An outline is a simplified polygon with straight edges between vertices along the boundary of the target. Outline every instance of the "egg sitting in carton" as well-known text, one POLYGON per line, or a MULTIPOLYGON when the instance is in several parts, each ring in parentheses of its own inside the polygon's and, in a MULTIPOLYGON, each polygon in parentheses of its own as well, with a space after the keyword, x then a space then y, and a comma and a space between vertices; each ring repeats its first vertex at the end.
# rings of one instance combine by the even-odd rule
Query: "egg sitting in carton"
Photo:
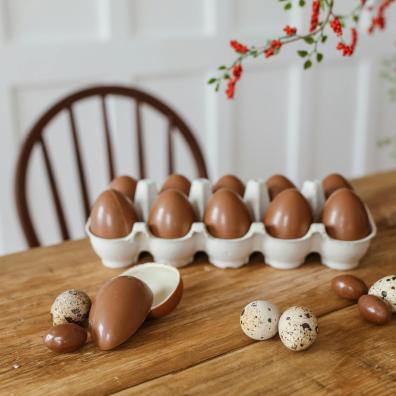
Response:
POLYGON ((159 190, 154 182, 148 179, 137 181, 126 177, 116 178, 105 192, 100 195, 93 206, 86 228, 93 248, 106 266, 114 268, 128 266, 136 262, 140 252, 147 251, 153 255, 155 261, 180 267, 192 262, 195 252, 206 251, 211 263, 221 268, 237 268, 246 263, 251 253, 257 251, 264 253, 266 263, 274 268, 287 269, 296 268, 302 264, 309 253, 316 252, 320 254, 322 263, 333 269, 346 270, 356 267, 368 248, 376 232, 376 228, 368 210, 346 179, 337 174, 328 175, 323 181, 305 181, 300 190, 285 176, 275 175, 266 180, 249 180, 246 185, 234 175, 225 175, 212 186, 208 179, 196 179, 191 182, 182 175, 170 175, 159 190))

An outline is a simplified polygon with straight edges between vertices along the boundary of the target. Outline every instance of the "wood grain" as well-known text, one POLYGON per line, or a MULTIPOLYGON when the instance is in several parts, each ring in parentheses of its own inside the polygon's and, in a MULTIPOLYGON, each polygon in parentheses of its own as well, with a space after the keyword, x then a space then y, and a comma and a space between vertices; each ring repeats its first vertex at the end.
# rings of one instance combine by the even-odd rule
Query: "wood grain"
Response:
POLYGON ((278 336, 266 342, 257 342, 177 373, 164 376, 118 393, 119 396, 148 394, 196 395, 209 394, 229 395, 231 389, 233 394, 270 394, 285 395, 296 394, 319 395, 350 395, 354 394, 365 395, 379 394, 384 395, 394 395, 396 380, 396 348, 388 343, 396 334, 396 319, 389 325, 380 327, 366 323, 360 316, 356 305, 322 316, 319 320, 320 331, 316 343, 304 353, 295 353, 284 348, 278 336))
MULTIPOLYGON (((51 325, 49 313, 50 305, 57 294, 69 288, 80 288, 93 297, 101 282, 121 272, 104 268, 90 248, 88 241, 82 240, 46 248, 41 248, 0 258, 1 283, 0 296, 0 310, 3 319, 0 323, 0 393, 5 394, 107 394, 135 387, 138 394, 241 393, 261 394, 270 389, 282 394, 293 388, 297 394, 312 394, 316 392, 342 394, 372 390, 374 395, 381 386, 385 393, 390 385, 396 386, 395 374, 391 367, 395 367, 394 342, 395 318, 390 326, 375 328, 362 322, 349 302, 337 298, 330 289, 330 280, 339 273, 319 264, 317 256, 311 256, 303 267, 288 271, 275 270, 263 264, 261 256, 254 256, 248 266, 237 270, 221 270, 214 267, 203 257, 181 271, 185 286, 185 294, 179 307, 167 317, 146 322, 139 332, 121 347, 111 352, 98 352, 90 342, 80 352, 64 355, 55 355, 43 346, 41 336, 51 325), (276 339, 261 343, 254 343, 243 335, 239 326, 239 313, 243 306, 255 299, 270 299, 283 309, 294 304, 308 305, 320 318, 321 335, 318 343, 311 349, 302 353, 291 353, 276 339)), ((387 173, 356 181, 355 186, 370 208, 379 227, 378 235, 358 269, 350 272, 371 283, 380 277, 396 271, 395 226, 396 208, 396 173, 387 173)))

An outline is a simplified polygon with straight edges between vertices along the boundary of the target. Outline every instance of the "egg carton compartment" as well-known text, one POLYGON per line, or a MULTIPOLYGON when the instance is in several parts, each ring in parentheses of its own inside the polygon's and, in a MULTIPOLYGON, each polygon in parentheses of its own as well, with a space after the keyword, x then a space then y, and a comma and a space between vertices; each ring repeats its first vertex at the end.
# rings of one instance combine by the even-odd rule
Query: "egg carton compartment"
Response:
POLYGON ((90 218, 86 224, 86 230, 93 248, 106 267, 115 268, 127 267, 137 262, 140 253, 145 251, 151 253, 155 261, 177 267, 182 267, 192 262, 196 252, 205 251, 211 263, 220 268, 239 268, 248 262, 250 255, 254 252, 260 252, 264 255, 266 264, 278 269, 292 269, 301 266, 308 254, 315 252, 320 255, 322 264, 337 270, 349 270, 358 266, 360 260, 366 252, 376 232, 376 226, 369 211, 366 207, 371 227, 371 233, 363 239, 352 241, 335 240, 328 235, 323 224, 318 222, 325 200, 323 189, 320 181, 305 181, 300 190, 311 206, 314 220, 305 236, 297 239, 277 239, 267 233, 262 220, 270 201, 268 192, 265 182, 261 180, 248 180, 243 199, 251 214, 253 221, 248 232, 242 238, 232 239, 219 239, 210 235, 202 221, 207 202, 212 193, 212 183, 206 179, 193 179, 188 198, 199 221, 192 224, 190 231, 183 238, 171 239, 164 239, 153 236, 146 223, 153 202, 158 194, 158 190, 154 181, 145 179, 138 182, 135 194, 134 204, 139 216, 143 221, 135 223, 130 234, 122 238, 108 239, 98 237, 90 232, 90 218))

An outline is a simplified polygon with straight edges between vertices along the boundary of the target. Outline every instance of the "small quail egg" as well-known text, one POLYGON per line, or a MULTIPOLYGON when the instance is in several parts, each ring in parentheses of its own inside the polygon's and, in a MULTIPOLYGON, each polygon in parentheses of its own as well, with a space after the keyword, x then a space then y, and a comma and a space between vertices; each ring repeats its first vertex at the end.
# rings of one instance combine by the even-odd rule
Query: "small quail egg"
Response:
POLYGON ((316 339, 318 332, 318 324, 316 316, 307 308, 299 306, 293 306, 284 311, 279 320, 279 335, 284 345, 288 348, 294 351, 299 351, 304 350, 311 346, 316 339))
POLYGON ((84 322, 88 317, 89 312, 91 305, 91 301, 88 295, 83 292, 78 290, 72 289, 73 290, 68 290, 60 294, 54 301, 51 307, 51 313, 54 326, 61 324, 68 323, 76 323, 78 324, 84 322))
POLYGON ((243 331, 247 336, 255 340, 266 340, 276 335, 278 328, 278 323, 280 315, 280 311, 276 305, 268 301, 258 300, 260 301, 254 301, 245 306, 240 315, 240 324, 243 331))
POLYGON ((382 278, 377 281, 373 284, 369 290, 368 294, 377 296, 391 305, 392 313, 396 313, 396 275, 390 275, 382 278))

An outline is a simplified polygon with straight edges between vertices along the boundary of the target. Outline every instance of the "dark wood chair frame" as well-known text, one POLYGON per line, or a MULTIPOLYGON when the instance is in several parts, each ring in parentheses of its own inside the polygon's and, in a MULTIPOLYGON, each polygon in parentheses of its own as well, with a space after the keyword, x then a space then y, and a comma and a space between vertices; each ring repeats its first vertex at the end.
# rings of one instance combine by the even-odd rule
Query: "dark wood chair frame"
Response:
POLYGON ((40 242, 32 222, 27 197, 27 172, 32 151, 37 143, 41 146, 45 166, 59 227, 63 240, 71 239, 66 222, 65 216, 51 163, 50 155, 44 137, 45 127, 61 112, 66 111, 68 115, 74 152, 77 165, 81 195, 85 216, 89 216, 90 204, 76 121, 73 110, 73 105, 80 100, 93 97, 99 97, 101 101, 102 117, 104 128, 104 135, 107 148, 108 178, 110 182, 115 176, 112 145, 109 120, 106 101, 106 96, 120 96, 132 99, 135 103, 136 129, 136 136, 138 159, 139 179, 146 178, 142 117, 141 111, 142 105, 148 105, 164 115, 168 119, 167 138, 168 174, 174 173, 173 153, 174 153, 172 133, 179 131, 189 147, 196 165, 198 177, 207 177, 207 170, 203 155, 197 141, 188 125, 172 108, 153 96, 143 91, 133 88, 121 86, 96 86, 81 90, 65 97, 52 106, 38 119, 25 139, 18 157, 15 180, 15 195, 17 211, 27 243, 31 247, 40 246, 40 242))

